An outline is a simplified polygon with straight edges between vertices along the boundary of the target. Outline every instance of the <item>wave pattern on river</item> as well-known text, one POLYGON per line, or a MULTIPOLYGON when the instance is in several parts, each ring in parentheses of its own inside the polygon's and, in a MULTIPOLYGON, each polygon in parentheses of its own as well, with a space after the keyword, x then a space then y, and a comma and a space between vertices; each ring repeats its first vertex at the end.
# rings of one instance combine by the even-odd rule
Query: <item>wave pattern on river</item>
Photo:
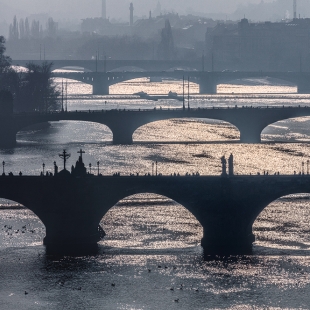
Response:
MULTIPOLYGON (((1 201, 0 214, 0 308, 5 310, 28 309, 110 309, 309 309, 310 299, 310 270, 309 191, 303 195, 293 195, 276 200, 265 209, 255 221, 253 231, 256 237, 253 256, 247 257, 211 258, 205 262, 200 244, 202 228, 197 219, 182 206, 166 197, 145 193, 125 198, 109 211, 101 222, 108 236, 99 243, 100 254, 88 257, 47 257, 42 242, 45 235, 45 228, 37 216, 25 208, 14 207, 18 202, 1 201)), ((47 170, 51 171, 60 151, 65 149, 72 154, 68 164, 74 164, 78 156, 77 151, 82 147, 86 152, 84 159, 86 164, 100 162, 100 172, 109 175, 119 171, 121 175, 150 173, 153 161, 158 161, 158 172, 169 175, 176 172, 183 175, 187 172, 214 175, 220 175, 220 156, 234 153, 236 174, 276 173, 289 174, 306 170, 310 152, 308 143, 310 136, 310 118, 297 118, 279 122, 266 128, 262 136, 264 143, 257 145, 238 144, 239 132, 228 123, 199 119, 179 119, 151 123, 140 128, 134 134, 135 145, 119 146, 111 144, 112 136, 108 127, 99 124, 80 122, 54 122, 48 127, 19 132, 17 148, 0 150, 0 158, 6 162, 5 168, 7 172, 39 175, 45 162, 47 170), (281 141, 285 143, 275 143, 271 141, 281 141)), ((207 96, 193 95, 191 102, 192 106, 263 105, 310 105, 310 96, 294 94, 270 95, 234 95, 228 94, 207 96)), ((69 82, 69 96, 76 96, 68 102, 69 109, 154 108, 154 102, 126 99, 126 95, 101 96, 92 98, 89 85, 69 82)), ((156 83, 156 92, 180 91, 180 82, 156 83)), ((115 85, 115 94, 120 94, 123 87, 129 87, 136 90, 147 86, 147 82, 133 84, 129 81, 123 85, 115 85)), ((155 103, 159 107, 180 107, 180 102, 167 100, 155 103)))

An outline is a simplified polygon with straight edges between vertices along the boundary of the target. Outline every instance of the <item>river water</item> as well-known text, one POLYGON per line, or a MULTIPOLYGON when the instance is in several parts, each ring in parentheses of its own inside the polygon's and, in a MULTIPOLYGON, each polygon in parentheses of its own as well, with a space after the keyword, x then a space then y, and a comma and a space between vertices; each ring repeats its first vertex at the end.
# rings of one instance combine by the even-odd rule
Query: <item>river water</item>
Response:
MULTIPOLYGON (((265 209, 256 221, 253 228, 256 239, 253 249, 254 256, 204 260, 200 240, 202 236, 202 229, 198 221, 183 207, 166 197, 156 196, 149 192, 131 197, 126 197, 110 210, 101 223, 107 234, 100 244, 100 252, 97 256, 81 257, 52 257, 46 255, 42 242, 46 230, 36 215, 12 201, 1 201, 0 214, 0 309, 219 309, 310 309, 310 207, 310 196, 306 193, 279 198, 265 209)), ((257 145, 238 144, 239 133, 236 128, 225 122, 201 119, 179 119, 152 123, 139 128, 134 135, 134 144, 130 146, 111 145, 112 135, 108 128, 100 124, 80 122, 56 122, 47 127, 22 131, 17 135, 18 144, 14 149, 0 149, 0 160, 5 162, 5 171, 16 174, 21 171, 25 174, 40 174, 44 162, 46 170, 52 171, 54 159, 60 164, 59 154, 64 148, 72 154, 68 165, 74 164, 78 157, 77 151, 81 148, 85 149, 84 163, 92 165, 93 173, 99 160, 101 173, 110 175, 118 171, 124 175, 132 173, 151 173, 153 161, 158 161, 158 172, 164 174, 194 172, 207 175, 220 175, 220 156, 233 153, 235 158, 235 170, 239 175, 261 172, 288 174, 303 171, 307 173, 307 163, 310 153, 310 118, 305 117, 282 121, 267 127, 262 134, 264 143, 257 145)), ((91 96, 91 87, 72 81, 68 83, 68 110, 91 109, 181 108, 183 103, 175 100, 146 101, 129 94, 143 90, 151 94, 167 94, 170 90, 182 93, 182 84, 177 81, 165 81, 161 83, 150 83, 142 79, 111 86, 111 96, 91 96)), ((247 85, 220 85, 219 90, 222 94, 209 96, 195 95, 198 91, 196 84, 190 84, 191 107, 223 106, 276 106, 310 105, 310 96, 296 94, 293 86, 269 85, 254 86, 247 82, 247 85)))

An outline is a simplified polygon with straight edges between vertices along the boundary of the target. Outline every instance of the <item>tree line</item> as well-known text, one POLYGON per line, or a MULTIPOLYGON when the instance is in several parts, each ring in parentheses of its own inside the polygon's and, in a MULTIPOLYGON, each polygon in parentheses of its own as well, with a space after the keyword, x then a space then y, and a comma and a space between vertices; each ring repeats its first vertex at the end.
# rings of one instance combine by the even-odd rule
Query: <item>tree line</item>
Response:
POLYGON ((38 20, 32 20, 30 24, 28 17, 25 20, 20 18, 19 23, 16 16, 14 16, 13 21, 10 25, 9 30, 9 35, 8 39, 15 41, 21 39, 27 39, 32 38, 39 39, 45 37, 45 36, 50 37, 55 37, 57 33, 58 28, 58 24, 50 17, 47 22, 45 30, 38 20))
MULTIPOLYGON (((51 71, 53 63, 43 62, 39 65, 28 63, 24 72, 15 70, 12 66, 12 61, 10 57, 4 54, 6 50, 5 45, 5 40, 3 36, 0 36, 0 100, 4 98, 12 98, 13 102, 13 107, 15 112, 34 112, 32 111, 46 112, 51 110, 55 110, 59 108, 59 100, 60 94, 53 82, 51 78, 52 73, 51 71)), ((0 107, 2 111, 7 109, 1 103, 0 107)))

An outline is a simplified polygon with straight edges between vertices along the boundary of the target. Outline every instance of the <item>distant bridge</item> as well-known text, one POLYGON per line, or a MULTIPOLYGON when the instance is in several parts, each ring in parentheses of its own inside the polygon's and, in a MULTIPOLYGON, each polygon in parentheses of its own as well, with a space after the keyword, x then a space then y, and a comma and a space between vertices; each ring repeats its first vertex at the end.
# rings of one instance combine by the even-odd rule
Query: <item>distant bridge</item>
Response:
POLYGON ((0 176, 0 197, 18 202, 35 213, 41 220, 46 228, 46 236, 44 242, 49 252, 62 252, 88 250, 95 249, 100 238, 100 232, 97 227, 104 215, 121 200, 132 195, 142 193, 151 193, 165 196, 181 204, 194 215, 203 227, 203 237, 201 244, 206 254, 250 254, 255 237, 252 232, 252 225, 261 212, 273 201, 285 195, 310 192, 310 176, 244 176, 222 177, 216 176, 182 177, 157 176, 151 177, 102 177, 88 176, 76 178, 69 175, 61 177, 0 176))
MULTIPOLYGON (((275 78, 297 85, 298 93, 310 94, 310 72, 206 72, 202 70, 202 62, 196 61, 123 61, 118 60, 98 61, 96 67, 96 61, 92 60, 58 60, 54 62, 54 69, 58 69, 68 67, 78 67, 83 68, 83 72, 75 72, 65 73, 57 72, 53 73, 53 77, 67 78, 93 85, 93 95, 108 95, 110 86, 127 80, 144 77, 163 77, 180 79, 184 76, 189 76, 192 82, 199 84, 199 90, 200 94, 217 94, 217 85, 228 83, 237 79, 256 78, 262 78, 266 77, 275 78), (138 72, 131 71, 133 66, 142 69, 138 72)), ((29 61, 21 60, 15 60, 12 64, 17 65, 25 66, 29 61)), ((43 61, 31 61, 33 63, 39 64, 43 61)))
POLYGON ((133 140, 133 133, 140 127, 151 122, 176 118, 204 118, 222 120, 230 123, 237 127, 240 132, 240 142, 247 143, 261 143, 261 132, 269 125, 278 121, 291 118, 305 116, 310 116, 310 107, 274 107, 270 108, 248 107, 241 108, 223 108, 189 109, 161 110, 157 109, 151 110, 110 110, 88 111, 55 112, 47 113, 22 113, 9 116, 4 115, 0 116, 0 146, 5 147, 13 147, 16 143, 16 134, 23 129, 31 125, 45 122, 65 120, 93 122, 103 124, 109 127, 113 134, 113 144, 132 144, 133 140))
MULTIPOLYGON (((51 61, 53 64, 53 69, 61 69, 67 67, 78 67, 84 69, 83 71, 88 72, 104 72, 117 71, 121 69, 128 68, 128 69, 133 68, 139 69, 143 71, 158 71, 158 72, 177 69, 178 68, 191 71, 197 70, 200 71, 202 70, 202 61, 166 60, 109 60, 104 61, 104 60, 95 61, 97 60, 55 60, 51 61)), ((25 67, 29 63, 38 64, 38 65, 42 64, 43 60, 13 60, 12 63, 13 65, 17 65, 25 67)))

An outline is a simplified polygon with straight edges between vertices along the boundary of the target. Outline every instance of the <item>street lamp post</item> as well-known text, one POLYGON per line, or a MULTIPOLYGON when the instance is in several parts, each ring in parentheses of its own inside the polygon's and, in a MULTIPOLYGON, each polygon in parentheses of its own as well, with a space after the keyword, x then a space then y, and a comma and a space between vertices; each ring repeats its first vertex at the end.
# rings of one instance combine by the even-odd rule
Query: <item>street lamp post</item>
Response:
POLYGON ((305 163, 303 161, 302 163, 302 175, 304 175, 304 167, 305 163))
POLYGON ((44 175, 45 163, 42 164, 43 171, 43 175, 44 175))
POLYGON ((154 162, 152 162, 152 176, 154 176, 154 162))
POLYGON ((99 177, 100 167, 100 162, 98 160, 97 165, 98 171, 98 175, 99 177))
POLYGON ((3 176, 5 173, 5 167, 4 169, 5 165, 5 162, 3 160, 2 164, 3 168, 3 176))
POLYGON ((90 173, 91 175, 91 170, 92 164, 91 163, 89 165, 90 173))
POLYGON ((309 165, 310 161, 308 159, 307 161, 307 175, 309 175, 309 165))

